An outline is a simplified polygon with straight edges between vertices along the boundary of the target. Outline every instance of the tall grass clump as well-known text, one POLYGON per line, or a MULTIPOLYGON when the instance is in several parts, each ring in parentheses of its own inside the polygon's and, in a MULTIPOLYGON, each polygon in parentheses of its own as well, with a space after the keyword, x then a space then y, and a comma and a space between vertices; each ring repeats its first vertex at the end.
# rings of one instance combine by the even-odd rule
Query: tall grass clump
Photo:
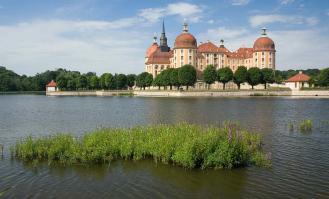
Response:
POLYGON ((301 132, 308 132, 312 131, 313 125, 312 121, 308 119, 307 120, 303 120, 300 124, 300 128, 301 132))
POLYGON ((101 163, 108 163, 114 160, 120 159, 129 160, 139 160, 148 158, 152 158, 156 162, 181 166, 188 168, 234 168, 252 165, 261 166, 270 166, 269 158, 261 151, 261 139, 259 134, 253 134, 243 130, 229 122, 221 128, 213 127, 204 127, 196 125, 187 124, 165 125, 159 125, 144 127, 137 127, 126 129, 118 129, 110 128, 97 130, 86 134, 82 137, 78 139, 69 134, 59 134, 52 136, 37 138, 28 137, 19 141, 12 148, 11 152, 13 158, 25 161, 47 161, 51 163, 55 161, 67 164, 82 163, 90 164, 101 163))

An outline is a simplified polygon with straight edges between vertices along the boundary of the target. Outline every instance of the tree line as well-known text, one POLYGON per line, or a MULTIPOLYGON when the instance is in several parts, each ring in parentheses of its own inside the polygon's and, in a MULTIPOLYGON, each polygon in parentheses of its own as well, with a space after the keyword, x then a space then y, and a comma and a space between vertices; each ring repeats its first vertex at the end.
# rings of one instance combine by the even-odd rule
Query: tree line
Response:
MULTIPOLYGON (((253 87, 259 84, 278 83, 280 83, 299 72, 298 70, 291 70, 283 71, 267 69, 252 68, 248 69, 242 65, 234 72, 228 67, 223 68, 216 70, 213 65, 208 65, 201 76, 192 65, 186 65, 176 69, 170 68, 163 71, 153 79, 152 75, 146 72, 140 73, 139 75, 131 74, 117 74, 105 73, 98 77, 95 72, 90 72, 82 74, 77 71, 71 71, 63 69, 58 69, 54 71, 48 70, 42 73, 39 73, 33 76, 19 75, 14 72, 3 67, 0 67, 0 92, 13 91, 45 91, 45 87, 51 80, 55 80, 61 90, 95 90, 99 89, 110 90, 117 90, 128 89, 137 86, 143 89, 151 86, 164 87, 164 89, 178 89, 182 86, 186 86, 187 89, 195 84, 198 79, 204 81, 208 86, 216 81, 222 83, 224 89, 227 82, 233 81, 240 89, 240 84, 247 82, 253 87)), ((310 83, 316 86, 329 87, 329 68, 320 70, 314 69, 303 70, 303 72, 311 77, 310 83)))

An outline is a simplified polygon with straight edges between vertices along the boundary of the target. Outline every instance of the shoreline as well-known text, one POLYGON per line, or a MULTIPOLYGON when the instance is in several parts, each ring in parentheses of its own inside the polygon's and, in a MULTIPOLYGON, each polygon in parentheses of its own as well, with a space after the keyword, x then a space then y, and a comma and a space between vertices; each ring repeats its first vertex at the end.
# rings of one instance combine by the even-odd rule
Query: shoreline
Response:
POLYGON ((287 97, 310 98, 329 98, 329 90, 306 90, 286 91, 288 90, 280 91, 273 91, 257 90, 223 91, 167 91, 161 90, 163 91, 153 90, 129 90, 127 91, 64 91, 50 92, 46 92, 46 96, 97 96, 101 97, 106 96, 125 96, 148 97, 287 97))

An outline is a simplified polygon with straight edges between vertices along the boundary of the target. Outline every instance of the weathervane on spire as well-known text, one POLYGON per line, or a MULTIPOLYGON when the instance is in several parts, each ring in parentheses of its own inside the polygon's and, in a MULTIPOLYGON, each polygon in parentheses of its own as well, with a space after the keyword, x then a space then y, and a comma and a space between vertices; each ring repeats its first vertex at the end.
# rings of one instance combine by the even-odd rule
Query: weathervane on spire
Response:
POLYGON ((267 32, 267 28, 263 27, 262 30, 262 36, 266 36, 267 35, 266 30, 267 32))
POLYGON ((158 34, 154 33, 153 38, 153 43, 157 43, 157 35, 158 34))
POLYGON ((183 28, 183 32, 187 33, 188 31, 188 22, 187 24, 186 19, 184 19, 183 28))

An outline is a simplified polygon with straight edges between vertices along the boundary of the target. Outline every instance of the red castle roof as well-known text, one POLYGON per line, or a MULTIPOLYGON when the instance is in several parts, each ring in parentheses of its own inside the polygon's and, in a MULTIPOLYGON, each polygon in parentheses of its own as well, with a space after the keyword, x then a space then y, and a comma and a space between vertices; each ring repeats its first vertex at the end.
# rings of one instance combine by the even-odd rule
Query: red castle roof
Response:
POLYGON ((52 81, 45 86, 47 87, 57 87, 57 83, 53 80, 50 80, 52 81))
POLYGON ((284 82, 307 82, 311 79, 310 78, 308 75, 304 74, 301 72, 299 72, 299 73, 291 77, 287 80, 284 82))

